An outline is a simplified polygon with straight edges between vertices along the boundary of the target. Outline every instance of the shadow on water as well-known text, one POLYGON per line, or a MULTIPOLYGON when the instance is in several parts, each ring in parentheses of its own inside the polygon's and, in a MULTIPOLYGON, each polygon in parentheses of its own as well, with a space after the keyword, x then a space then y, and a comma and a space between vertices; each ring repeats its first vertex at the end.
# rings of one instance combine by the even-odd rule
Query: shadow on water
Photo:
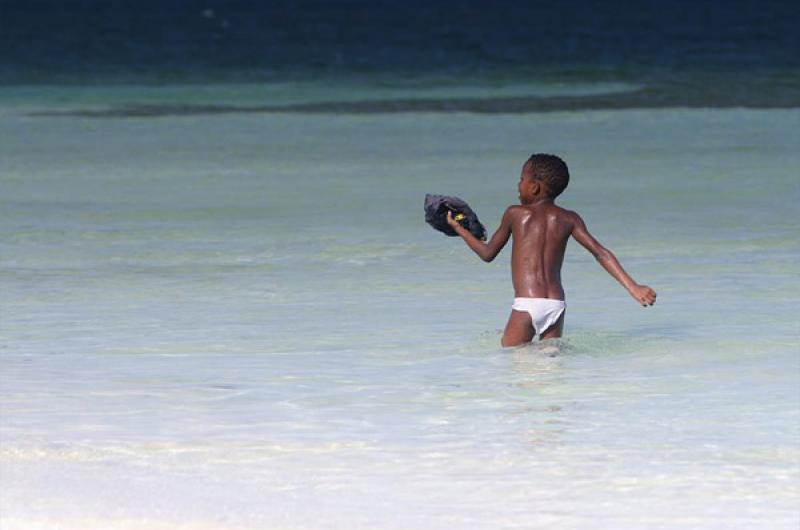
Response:
POLYGON ((574 351, 569 339, 559 339, 533 342, 517 348, 501 348, 500 343, 502 332, 497 330, 483 332, 465 355, 482 357, 485 361, 480 376, 475 378, 475 384, 485 388, 494 398, 495 416, 489 423, 496 426, 493 436, 506 435, 517 450, 525 454, 532 450, 562 445, 568 433, 570 425, 569 415, 573 405, 569 388, 570 374, 567 357, 574 351))

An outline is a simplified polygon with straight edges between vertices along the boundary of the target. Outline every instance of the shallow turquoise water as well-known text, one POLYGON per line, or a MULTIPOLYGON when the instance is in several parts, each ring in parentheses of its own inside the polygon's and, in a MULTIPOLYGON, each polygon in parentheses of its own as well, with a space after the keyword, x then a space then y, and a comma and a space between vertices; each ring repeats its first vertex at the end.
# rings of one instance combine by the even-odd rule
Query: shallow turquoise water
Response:
POLYGON ((793 110, 630 110, 484 116, 434 113, 317 115, 277 114, 100 119, 27 115, 29 109, 64 105, 35 99, 20 107, 17 94, 0 104, 0 172, 1 398, 0 502, 6 526, 28 528, 57 520, 64 526, 175 524, 228 528, 597 528, 745 528, 795 528, 800 520, 800 412, 798 188, 800 111, 793 110), (459 241, 436 233, 423 223, 422 202, 425 192, 457 194, 471 203, 491 231, 515 195, 520 165, 531 152, 557 152, 569 163, 573 178, 560 203, 581 213, 596 237, 614 251, 631 274, 660 293, 656 307, 641 309, 581 248, 570 246, 564 273, 568 307, 567 334, 554 358, 533 347, 503 351, 498 340, 512 300, 507 249, 493 264, 483 264, 459 241))

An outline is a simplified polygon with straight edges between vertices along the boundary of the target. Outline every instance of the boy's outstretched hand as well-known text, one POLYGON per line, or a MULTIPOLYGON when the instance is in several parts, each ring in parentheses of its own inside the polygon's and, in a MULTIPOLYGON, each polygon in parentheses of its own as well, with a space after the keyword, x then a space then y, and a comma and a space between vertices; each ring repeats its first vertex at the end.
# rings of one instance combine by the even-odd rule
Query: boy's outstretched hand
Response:
POLYGON ((630 293, 642 306, 651 306, 655 303, 657 295, 655 291, 648 286, 638 284, 631 288, 630 293))

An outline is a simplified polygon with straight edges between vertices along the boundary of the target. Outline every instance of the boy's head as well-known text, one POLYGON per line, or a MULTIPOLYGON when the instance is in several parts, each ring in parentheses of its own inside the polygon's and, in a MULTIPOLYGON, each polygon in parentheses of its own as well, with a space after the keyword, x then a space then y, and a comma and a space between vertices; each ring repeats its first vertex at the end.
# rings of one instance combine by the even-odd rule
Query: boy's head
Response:
POLYGON ((527 160, 523 166, 522 172, 523 178, 525 178, 540 182, 544 185, 544 194, 553 199, 560 195, 567 186, 569 182, 569 172, 566 164, 562 159, 555 155, 547 154, 534 154, 527 160))

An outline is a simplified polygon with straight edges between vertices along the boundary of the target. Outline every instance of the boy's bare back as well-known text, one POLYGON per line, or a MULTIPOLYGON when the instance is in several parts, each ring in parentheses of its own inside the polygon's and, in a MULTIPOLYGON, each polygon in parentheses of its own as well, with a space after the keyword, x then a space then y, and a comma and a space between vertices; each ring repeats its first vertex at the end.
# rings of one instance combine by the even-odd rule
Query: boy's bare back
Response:
POLYGON ((657 294, 647 286, 637 284, 624 270, 612 252, 601 245, 588 231, 578 213, 558 207, 553 201, 566 187, 569 180, 568 170, 561 159, 552 155, 533 155, 523 166, 518 187, 521 204, 509 206, 504 214, 499 228, 487 243, 482 243, 448 215, 449 224, 484 261, 492 261, 513 235, 511 264, 515 301, 502 341, 503 346, 515 346, 529 341, 537 334, 543 339, 560 337, 562 333, 565 308, 561 272, 566 246, 570 236, 584 246, 613 277, 619 281, 638 302, 645 306, 653 305, 657 294))
POLYGON ((513 235, 511 265, 513 286, 516 297, 543 298, 564 300, 564 293, 560 275, 567 242, 572 230, 570 213, 552 203, 518 205, 510 206, 506 211, 510 224, 510 230, 513 235))

